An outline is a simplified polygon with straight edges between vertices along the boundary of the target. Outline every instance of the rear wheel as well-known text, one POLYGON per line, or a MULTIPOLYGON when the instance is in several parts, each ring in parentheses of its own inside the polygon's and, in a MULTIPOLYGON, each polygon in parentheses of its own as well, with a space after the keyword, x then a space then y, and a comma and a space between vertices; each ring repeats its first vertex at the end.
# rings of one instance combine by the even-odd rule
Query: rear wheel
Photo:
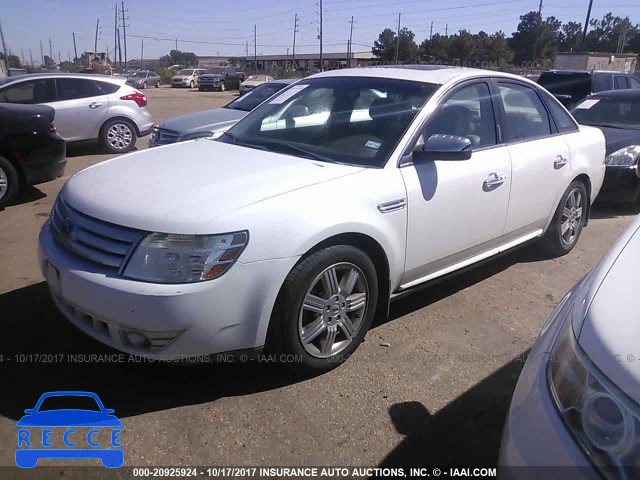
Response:
POLYGON ((159 80, 155 85, 155 88, 159 88, 160 84, 159 80))
POLYGON ((2 209, 11 203, 15 198, 19 189, 19 176, 14 166, 5 158, 0 156, 0 209, 2 209))
POLYGON ((135 126, 128 120, 118 118, 107 121, 103 126, 101 130, 100 137, 101 142, 106 149, 112 153, 124 153, 132 150, 135 146, 137 138, 137 134, 135 126))
POLYGON ((586 188, 583 182, 579 181, 574 181, 569 186, 565 192, 559 204, 549 227, 543 239, 543 245, 546 250, 556 256, 561 256, 570 252, 577 243, 584 225, 588 204, 588 198, 586 188))
POLYGON ((141 89, 146 89, 147 85, 146 81, 145 83, 144 81, 141 85, 141 89))
POLYGON ((317 373, 327 371, 341 364, 353 353, 364 338, 373 318, 378 295, 378 282, 374 264, 364 252, 352 246, 341 245, 328 247, 304 258, 290 273, 284 283, 275 308, 267 348, 281 354, 281 360, 292 368, 317 373))
POLYGON ((223 92, 226 90, 226 87, 224 82, 221 82, 220 87, 220 91, 223 92))
POLYGON ((195 88, 195 82, 192 80, 189 85, 190 85, 191 90, 192 89, 195 88))

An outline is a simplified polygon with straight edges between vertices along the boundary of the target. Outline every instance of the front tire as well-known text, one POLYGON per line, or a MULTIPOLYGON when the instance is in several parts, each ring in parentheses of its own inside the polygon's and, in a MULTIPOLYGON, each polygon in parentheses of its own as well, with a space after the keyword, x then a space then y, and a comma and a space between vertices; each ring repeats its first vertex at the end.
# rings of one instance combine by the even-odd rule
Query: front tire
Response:
POLYGON ((143 82, 141 85, 141 89, 146 89, 147 85, 146 82, 143 82))
POLYGON ((19 176, 14 166, 5 158, 0 156, 0 210, 3 209, 12 202, 16 198, 20 185, 19 176))
POLYGON ((584 225, 589 201, 586 188, 583 182, 576 180, 570 184, 562 197, 547 231, 543 239, 543 247, 549 252, 555 256, 561 256, 570 252, 576 245, 584 225))
POLYGON ((222 82, 220 86, 220 91, 223 92, 226 90, 226 87, 224 82, 222 82))
POLYGON ((137 138, 137 133, 136 128, 129 120, 117 118, 107 121, 103 126, 100 133, 100 140, 105 149, 111 153, 125 153, 134 149, 137 138))
POLYGON ((312 373, 321 373, 332 369, 344 362, 356 349, 363 340, 370 326, 375 313, 378 296, 378 279, 373 261, 362 251, 352 246, 341 245, 324 248, 302 259, 288 275, 281 290, 274 310, 267 348, 281 354, 281 360, 292 368, 312 373))
POLYGON ((190 85, 191 90, 192 89, 195 88, 195 82, 192 80, 189 85, 190 85))

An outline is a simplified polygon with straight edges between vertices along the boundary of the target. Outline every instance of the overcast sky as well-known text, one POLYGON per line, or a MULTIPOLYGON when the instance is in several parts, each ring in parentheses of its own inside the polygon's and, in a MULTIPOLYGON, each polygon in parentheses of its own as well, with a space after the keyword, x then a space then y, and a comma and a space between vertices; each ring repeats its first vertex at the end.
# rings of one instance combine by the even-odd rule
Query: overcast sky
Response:
MULTIPOLYGON (((176 36, 180 50, 194 52, 198 55, 244 55, 247 41, 249 52, 253 56, 253 26, 257 25, 257 55, 284 53, 291 48, 295 12, 299 17, 296 52, 318 52, 318 0, 245 0, 241 1, 217 0, 129 0, 125 5, 127 20, 127 58, 140 58, 142 39, 136 36, 156 37, 144 39, 144 58, 157 58, 175 47, 176 36)), ((521 14, 538 9, 538 0, 397 0, 325 0, 324 5, 324 52, 346 51, 350 18, 354 16, 353 51, 368 51, 382 29, 397 27, 398 12, 402 12, 401 25, 414 31, 417 43, 428 37, 433 20, 433 33, 455 32, 465 28, 474 33, 483 30, 489 33, 499 30, 509 34, 515 31, 521 14)), ((72 32, 75 32, 78 54, 94 47, 96 20, 100 20, 98 50, 113 50, 115 3, 95 0, 1 0, 0 18, 7 47, 11 52, 28 60, 30 47, 35 61, 40 59, 40 41, 46 55, 49 51, 49 37, 55 59, 60 54, 63 60, 73 56, 72 32)), ((584 22, 589 0, 543 0, 543 17, 554 15, 564 22, 573 20, 584 22)), ((601 18, 608 10, 619 16, 629 16, 634 24, 640 23, 640 0, 594 0, 592 17, 601 18)))

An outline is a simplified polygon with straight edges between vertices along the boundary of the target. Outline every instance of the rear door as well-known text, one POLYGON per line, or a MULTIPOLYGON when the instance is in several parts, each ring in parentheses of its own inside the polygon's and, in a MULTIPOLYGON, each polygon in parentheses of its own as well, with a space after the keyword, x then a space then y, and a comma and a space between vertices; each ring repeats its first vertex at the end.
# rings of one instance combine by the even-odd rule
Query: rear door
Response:
POLYGON ((511 179, 511 191, 505 229, 505 234, 521 236, 544 230, 552 213, 556 209, 559 198, 570 181, 571 170, 569 149, 563 137, 558 131, 536 89, 528 85, 515 81, 505 81, 499 80, 497 86, 502 106, 504 137, 507 144, 512 166, 511 179))
POLYGON ((106 117, 109 107, 108 97, 103 92, 96 81, 82 78, 56 78, 56 101, 49 104, 56 109, 56 124, 59 132, 69 141, 91 139, 99 129, 106 117))

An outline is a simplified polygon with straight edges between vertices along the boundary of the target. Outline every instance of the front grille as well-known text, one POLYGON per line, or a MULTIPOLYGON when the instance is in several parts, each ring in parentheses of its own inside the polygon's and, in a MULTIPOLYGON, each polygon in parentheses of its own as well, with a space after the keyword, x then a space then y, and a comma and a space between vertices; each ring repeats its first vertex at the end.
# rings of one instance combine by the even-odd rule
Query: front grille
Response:
POLYGON ((161 128, 157 128, 152 135, 152 142, 156 145, 161 145, 174 143, 179 141, 179 133, 177 132, 161 128))
POLYGON ((74 209, 59 199, 55 203, 50 220, 50 224, 53 235, 59 244, 76 255, 97 264, 119 270, 145 232, 120 226, 99 220, 84 214, 74 209))
POLYGON ((216 84, 220 82, 220 79, 218 78, 203 78, 201 77, 199 81, 200 84, 216 84))

